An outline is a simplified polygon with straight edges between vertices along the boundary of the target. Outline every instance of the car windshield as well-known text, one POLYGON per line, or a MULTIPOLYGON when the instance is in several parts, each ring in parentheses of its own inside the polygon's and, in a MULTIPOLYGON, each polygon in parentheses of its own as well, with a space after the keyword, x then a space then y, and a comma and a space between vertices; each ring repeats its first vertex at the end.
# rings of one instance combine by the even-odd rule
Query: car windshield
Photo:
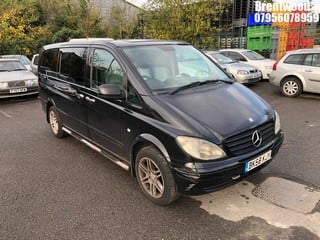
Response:
POLYGON ((1 72, 10 71, 14 71, 27 70, 24 65, 23 65, 18 61, 0 61, 0 70, 1 72))
POLYGON ((159 91, 168 90, 185 86, 193 86, 192 83, 202 83, 214 80, 231 81, 227 75, 201 52, 190 45, 172 45, 169 44, 165 45, 156 45, 125 48, 124 51, 136 68, 138 72, 147 84, 151 90, 159 91))
POLYGON ((209 53, 210 57, 211 56, 217 61, 221 64, 230 64, 236 62, 236 61, 231 58, 224 55, 220 53, 209 53))
POLYGON ((263 56, 258 53, 254 51, 245 51, 241 53, 246 56, 249 60, 261 60, 265 59, 263 56))

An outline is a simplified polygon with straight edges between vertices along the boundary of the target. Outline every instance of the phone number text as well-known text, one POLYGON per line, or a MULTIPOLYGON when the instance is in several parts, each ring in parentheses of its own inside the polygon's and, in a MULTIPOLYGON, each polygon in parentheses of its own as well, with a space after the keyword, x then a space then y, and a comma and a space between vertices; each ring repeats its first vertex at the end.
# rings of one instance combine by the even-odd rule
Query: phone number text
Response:
POLYGON ((257 23, 265 23, 284 22, 304 22, 310 23, 315 22, 319 22, 319 14, 313 13, 297 13, 293 12, 289 13, 278 13, 274 14, 270 13, 261 13, 257 12, 255 13, 254 14, 254 21, 257 23))

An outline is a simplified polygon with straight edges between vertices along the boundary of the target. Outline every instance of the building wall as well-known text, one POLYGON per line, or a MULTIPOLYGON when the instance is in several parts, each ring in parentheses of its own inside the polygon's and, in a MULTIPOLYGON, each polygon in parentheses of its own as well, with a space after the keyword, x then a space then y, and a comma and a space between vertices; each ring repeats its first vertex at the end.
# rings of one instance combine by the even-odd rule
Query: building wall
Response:
POLYGON ((141 9, 138 7, 124 0, 90 0, 90 6, 98 12, 99 12, 102 19, 102 23, 107 23, 112 7, 120 7, 125 12, 125 16, 127 16, 129 21, 131 17, 132 18, 135 18, 141 9))

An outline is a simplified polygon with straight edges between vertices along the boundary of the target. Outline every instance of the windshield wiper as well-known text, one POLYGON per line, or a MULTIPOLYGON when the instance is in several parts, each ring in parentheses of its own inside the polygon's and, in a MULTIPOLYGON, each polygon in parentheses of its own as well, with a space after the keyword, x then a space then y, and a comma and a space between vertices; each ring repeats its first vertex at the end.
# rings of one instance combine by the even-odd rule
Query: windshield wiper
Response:
POLYGON ((195 81, 197 82, 192 82, 192 83, 185 85, 182 86, 177 88, 174 90, 170 92, 169 91, 169 95, 175 94, 176 93, 182 90, 190 88, 201 85, 201 82, 199 81, 195 81))
POLYGON ((208 84, 220 82, 231 83, 233 82, 228 80, 223 80, 217 79, 216 80, 212 80, 200 81, 193 82, 189 84, 179 87, 174 90, 170 92, 169 91, 169 95, 175 94, 176 93, 182 90, 183 90, 194 87, 203 85, 208 84))

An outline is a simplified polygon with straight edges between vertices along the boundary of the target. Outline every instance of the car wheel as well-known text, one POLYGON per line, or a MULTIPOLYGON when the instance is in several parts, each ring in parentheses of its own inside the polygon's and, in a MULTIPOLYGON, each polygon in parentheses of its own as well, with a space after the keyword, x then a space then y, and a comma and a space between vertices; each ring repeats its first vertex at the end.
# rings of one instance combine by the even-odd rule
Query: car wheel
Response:
POLYGON ((55 136, 59 138, 63 137, 67 135, 62 129, 62 124, 59 116, 57 111, 55 107, 51 106, 49 109, 48 113, 48 117, 51 130, 55 136))
POLYGON ((290 78, 285 78, 281 83, 281 90, 282 94, 288 97, 295 97, 301 94, 302 90, 302 85, 299 79, 298 79, 294 77, 288 77, 290 78))
POLYGON ((138 183, 143 192, 150 200, 156 204, 161 205, 167 205, 179 198, 180 194, 178 193, 176 184, 172 173, 164 157, 154 146, 148 146, 141 149, 138 153, 136 158, 135 167, 136 175, 138 183))

